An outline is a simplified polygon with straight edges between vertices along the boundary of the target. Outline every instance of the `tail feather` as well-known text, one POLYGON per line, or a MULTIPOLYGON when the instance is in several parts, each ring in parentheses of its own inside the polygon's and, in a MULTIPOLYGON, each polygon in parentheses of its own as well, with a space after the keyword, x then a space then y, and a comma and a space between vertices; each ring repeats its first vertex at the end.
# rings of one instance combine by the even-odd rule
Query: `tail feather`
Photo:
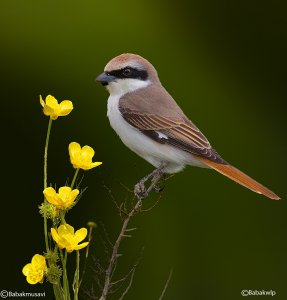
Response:
POLYGON ((267 188, 250 177, 230 164, 225 164, 219 163, 206 159, 207 158, 198 157, 199 160, 203 163, 215 170, 247 188, 257 193, 262 194, 271 199, 275 200, 279 200, 281 198, 267 188))

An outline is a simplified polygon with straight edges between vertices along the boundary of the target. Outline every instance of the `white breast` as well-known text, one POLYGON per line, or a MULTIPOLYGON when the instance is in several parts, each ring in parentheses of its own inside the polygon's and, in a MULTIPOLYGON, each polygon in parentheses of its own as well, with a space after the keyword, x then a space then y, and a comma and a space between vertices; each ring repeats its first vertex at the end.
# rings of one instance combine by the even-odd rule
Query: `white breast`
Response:
POLYGON ((160 166, 162 162, 168 163, 164 171, 167 173, 175 173, 181 171, 186 164, 200 166, 204 166, 199 161, 194 158, 191 154, 178 149, 172 146, 158 143, 145 135, 137 129, 125 121, 119 110, 119 102, 120 96, 115 96, 111 95, 108 100, 108 111, 107 113, 111 126, 116 132, 125 145, 140 156, 156 167, 160 166))

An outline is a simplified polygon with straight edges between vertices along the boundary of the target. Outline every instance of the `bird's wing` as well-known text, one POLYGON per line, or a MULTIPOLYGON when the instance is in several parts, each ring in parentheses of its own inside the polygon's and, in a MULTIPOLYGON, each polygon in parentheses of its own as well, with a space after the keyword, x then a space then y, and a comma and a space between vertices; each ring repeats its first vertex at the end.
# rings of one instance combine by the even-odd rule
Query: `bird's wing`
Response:
POLYGON ((120 99, 119 109, 124 119, 132 126, 159 143, 171 145, 177 148, 195 155, 204 164, 251 190, 264 195, 272 199, 281 199, 277 195, 267 188, 236 168, 224 161, 217 152, 213 149, 205 136, 200 131, 185 115, 170 95, 161 87, 154 86, 147 89, 143 89, 134 93, 129 93, 120 99))
POLYGON ((120 107, 120 111, 123 117, 128 123, 136 128, 149 137, 158 142, 164 144, 168 144, 182 150, 208 159, 220 163, 224 163, 224 161, 212 147, 206 138, 200 131, 191 121, 182 119, 182 120, 171 119, 157 114, 152 114, 144 113, 124 107, 120 107))
POLYGON ((177 122, 158 115, 147 114, 143 114, 133 111, 123 111, 122 115, 128 123, 159 143, 168 144, 190 153, 197 155, 198 159, 204 164, 251 190, 257 193, 262 194, 271 199, 277 200, 281 198, 264 186, 233 166, 224 161, 214 149, 210 145, 208 141, 193 123, 177 122))

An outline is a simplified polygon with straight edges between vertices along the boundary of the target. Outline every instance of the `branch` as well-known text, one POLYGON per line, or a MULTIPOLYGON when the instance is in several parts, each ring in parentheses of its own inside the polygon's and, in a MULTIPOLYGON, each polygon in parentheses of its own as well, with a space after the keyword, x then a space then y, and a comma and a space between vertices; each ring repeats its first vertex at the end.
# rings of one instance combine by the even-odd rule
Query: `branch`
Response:
POLYGON ((117 259, 119 256, 118 252, 119 248, 120 245, 124 237, 126 237, 126 231, 128 231, 127 227, 131 219, 140 209, 142 202, 140 198, 130 212, 128 213, 123 222, 123 224, 121 230, 115 243, 113 247, 112 255, 111 256, 108 267, 106 271, 105 280, 103 289, 102 294, 100 298, 100 300, 106 300, 106 298, 109 292, 111 281, 113 271, 116 265, 117 259))
POLYGON ((162 300, 165 294, 167 288, 171 279, 173 273, 173 269, 171 269, 167 280, 160 296, 159 300, 162 300))
POLYGON ((129 283, 127 287, 120 298, 119 299, 119 300, 123 300, 125 296, 128 292, 132 284, 136 268, 133 268, 130 279, 129 283))
MULTIPOLYGON (((140 211, 143 199, 147 198, 153 190, 160 191, 157 187, 157 185, 164 174, 163 172, 164 164, 162 164, 159 168, 154 170, 153 172, 146 176, 136 184, 134 189, 134 193, 137 198, 137 202, 129 212, 126 212, 124 202, 119 206, 116 202, 114 198, 110 189, 105 186, 108 191, 110 196, 116 205, 119 210, 120 214, 123 218, 123 222, 122 227, 114 245, 108 266, 105 272, 105 278, 102 293, 99 300, 106 300, 107 296, 111 289, 112 285, 111 281, 117 264, 117 260, 119 256, 119 248, 122 241, 124 237, 131 237, 131 235, 125 233, 135 229, 128 229, 128 225, 131 219, 134 215, 140 211), (151 178, 151 185, 147 188, 145 187, 145 183, 151 178)), ((127 288, 122 295, 120 299, 124 297, 128 291, 132 283, 134 274, 134 270, 133 269, 131 279, 127 288)), ((163 297, 171 276, 171 273, 170 276, 163 291, 160 299, 163 297)))

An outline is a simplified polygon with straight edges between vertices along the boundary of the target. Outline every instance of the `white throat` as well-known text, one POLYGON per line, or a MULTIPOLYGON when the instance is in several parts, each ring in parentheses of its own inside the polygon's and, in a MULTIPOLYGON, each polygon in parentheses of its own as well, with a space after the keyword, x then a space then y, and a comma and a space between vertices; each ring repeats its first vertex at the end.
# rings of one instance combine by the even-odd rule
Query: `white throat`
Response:
POLYGON ((145 81, 138 79, 132 79, 128 78, 130 79, 118 79, 108 84, 107 88, 111 96, 116 96, 120 98, 121 97, 127 93, 136 91, 137 90, 146 87, 151 84, 151 80, 145 80, 145 81))

